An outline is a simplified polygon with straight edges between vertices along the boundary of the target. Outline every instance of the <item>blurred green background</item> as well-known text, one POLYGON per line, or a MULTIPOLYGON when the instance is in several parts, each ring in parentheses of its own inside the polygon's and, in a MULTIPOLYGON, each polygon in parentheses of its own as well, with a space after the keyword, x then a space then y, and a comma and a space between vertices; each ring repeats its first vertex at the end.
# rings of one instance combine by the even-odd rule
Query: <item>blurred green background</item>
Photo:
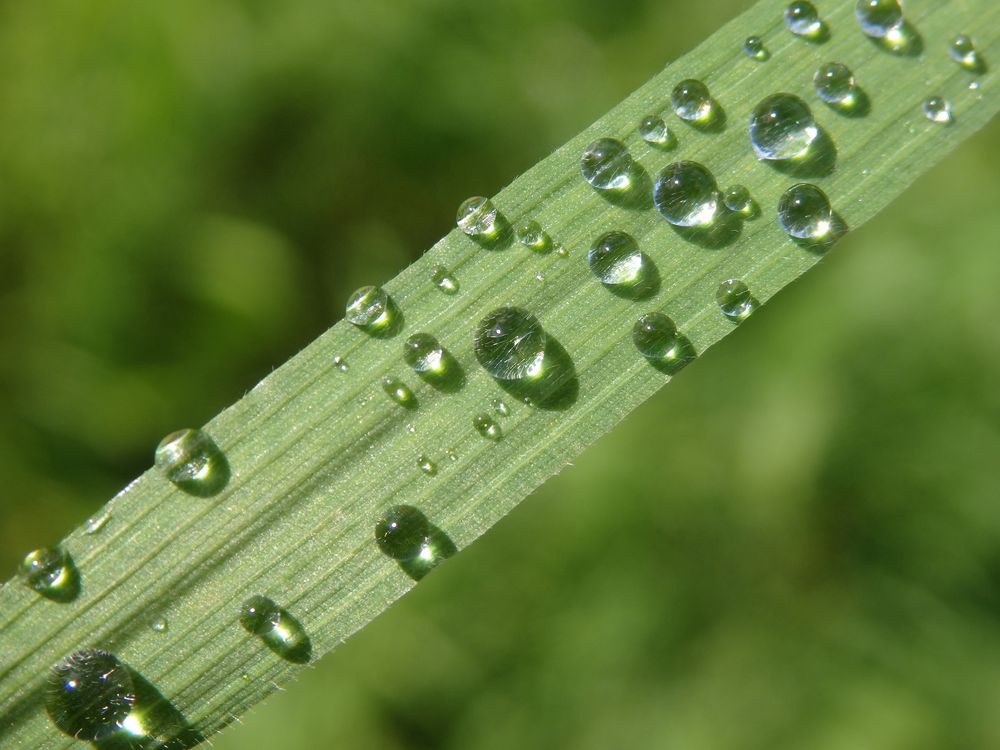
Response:
MULTIPOLYGON (((1000 294, 1000 127, 995 123, 923 178, 877 219, 845 239, 833 254, 461 555, 336 653, 216 741, 218 750, 334 748, 809 748, 813 749, 1000 747, 1000 294)), ((450 228, 456 205, 469 194, 492 194, 749 4, 725 0, 509 0, 505 2, 258 0, 150 4, 50 2, 0 4, 0 563, 9 574, 26 550, 56 541, 148 465, 157 439, 176 427, 203 423, 341 316, 345 295, 356 286, 389 278, 450 228)))

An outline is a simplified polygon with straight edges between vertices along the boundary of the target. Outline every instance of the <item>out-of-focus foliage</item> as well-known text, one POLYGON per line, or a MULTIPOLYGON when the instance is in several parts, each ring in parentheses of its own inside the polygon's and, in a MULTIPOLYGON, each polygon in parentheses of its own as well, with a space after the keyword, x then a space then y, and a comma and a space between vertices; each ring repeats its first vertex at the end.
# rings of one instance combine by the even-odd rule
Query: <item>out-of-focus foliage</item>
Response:
MULTIPOLYGON (((332 657, 216 742, 220 748, 462 747, 900 748, 985 747, 1000 743, 1000 525, 995 463, 1000 450, 1000 334, 998 327, 1000 130, 995 123, 921 180, 889 210, 841 243, 822 267, 792 287, 487 535, 332 657)), ((26 549, 56 541, 147 465, 158 438, 176 426, 200 424, 338 318, 351 288, 388 278, 446 231, 462 197, 496 190, 734 14, 744 4, 577 0, 557 2, 241 2, 91 5, 58 1, 0 7, 0 445, 0 560, 9 572, 26 549)))

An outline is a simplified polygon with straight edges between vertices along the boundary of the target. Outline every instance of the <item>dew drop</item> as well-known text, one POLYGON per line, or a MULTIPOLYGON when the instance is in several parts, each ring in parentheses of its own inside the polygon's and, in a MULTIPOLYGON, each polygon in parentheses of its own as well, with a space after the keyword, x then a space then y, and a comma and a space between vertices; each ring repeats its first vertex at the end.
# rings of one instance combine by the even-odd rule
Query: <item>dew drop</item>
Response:
POLYGON ((457 453, 454 449, 449 448, 445 450, 445 454, 449 461, 453 462, 457 462, 459 457, 457 453))
POLYGON ((405 428, 407 433, 410 434, 416 434, 417 430, 415 425, 411 423, 408 423, 405 428))
POLYGON ((752 145, 759 159, 774 160, 790 159, 805 154, 819 135, 819 129, 807 104, 797 96, 785 93, 778 93, 765 98, 754 108, 749 121, 749 134, 752 145))
POLYGON ((72 653, 50 670, 47 683, 46 709, 53 723, 64 733, 80 740, 99 741, 109 738, 121 729, 132 710, 136 699, 136 687, 128 669, 113 653, 96 649, 86 649, 72 653))
POLYGON ((784 10, 784 18, 786 26, 793 34, 807 38, 816 38, 822 34, 823 28, 823 23, 815 6, 811 2, 803 1, 791 2, 784 10))
POLYGON ((619 140, 611 138, 601 138, 590 144, 582 154, 580 163, 581 175, 590 185, 599 190, 615 190, 627 188, 630 184, 634 163, 625 144, 619 140))
POLYGON ((80 579, 79 574, 68 552, 60 546, 37 549, 27 554, 22 560, 19 571, 22 581, 29 587, 43 596, 51 600, 64 603, 75 599, 80 590, 80 579))
POLYGON ((430 278, 432 283, 443 293, 451 295, 456 293, 459 289, 459 285, 458 280, 454 277, 446 266, 438 264, 431 269, 430 278))
POLYGON ((515 231, 516 238, 521 244, 530 249, 536 251, 544 251, 549 246, 550 242, 549 237, 538 222, 533 220, 529 220, 518 225, 515 231))
POLYGON ((506 417, 510 415, 510 409, 502 399, 496 398, 491 401, 491 406, 498 415, 502 417, 506 417))
POLYGON ((721 282, 716 292, 716 301, 722 313, 731 319, 738 321, 746 318, 756 309, 757 303, 748 286, 743 282, 734 278, 721 282))
POLYGON ((951 124, 954 118, 950 104, 947 100, 940 96, 935 95, 927 98, 922 105, 922 110, 926 118, 936 123, 945 124, 951 124))
POLYGON ((662 359, 670 356, 675 352, 678 342, 677 330, 675 325, 669 317, 659 312, 651 312, 640 317, 633 327, 632 336, 634 344, 642 355, 650 359, 662 359))
POLYGON ((563 245, 559 245, 555 250, 556 255, 561 258, 566 258, 569 256, 569 252, 567 248, 563 245))
POLYGON ((654 145, 665 146, 673 142, 673 135, 662 118, 657 115, 649 114, 644 117, 640 122, 637 129, 640 136, 646 142, 654 145))
POLYGON ((653 197, 655 205, 664 218, 673 225, 688 227, 704 226, 714 221, 718 209, 719 195, 715 178, 707 168, 693 161, 681 161, 670 164, 658 174, 654 184, 653 197))
POLYGON ((245 600, 241 607, 239 618, 241 626, 249 633, 260 638, 263 643, 274 653, 290 662, 302 664, 309 661, 312 650, 311 642, 305 630, 299 621, 269 598, 258 594, 245 600))
POLYGON ((686 79, 677 84, 671 93, 670 104, 675 114, 683 120, 691 122, 705 122, 712 118, 713 110, 713 102, 708 89, 701 81, 694 79, 686 79))
POLYGON ((501 380, 518 380, 535 376, 541 372, 546 346, 546 334, 535 316, 520 308, 508 306, 496 309, 480 321, 474 337, 474 349, 478 361, 492 376, 501 380))
POLYGON ((409 337, 404 343, 404 361, 415 371, 419 373, 432 372, 439 372, 444 366, 443 362, 445 354, 444 349, 435 337, 426 333, 418 333, 409 337))
POLYGON ((588 254, 588 262, 591 271, 602 283, 613 286, 634 284, 641 278, 643 267, 643 258, 635 239, 629 234, 619 231, 612 231, 601 236, 594 242, 588 254))
POLYGON ((976 71, 980 71, 984 67, 971 37, 965 34, 959 34, 954 37, 949 46, 949 54, 954 61, 967 70, 976 71))
POLYGON ((390 399, 397 404, 406 408, 415 408, 418 404, 415 396, 411 389, 404 383, 398 379, 392 376, 385 376, 382 380, 381 385, 383 390, 390 399))
POLYGON ((381 287, 368 285, 357 289, 349 298, 346 306, 345 317, 347 321, 356 326, 364 328, 380 329, 388 326, 392 315, 389 295, 381 287))
POLYGON ((812 240, 819 239, 828 235, 832 227, 832 212, 829 200, 824 192, 813 184, 799 183, 786 190, 778 201, 778 216, 780 224, 787 233, 794 238, 812 240))
POLYGON ((380 551, 390 558, 398 562, 402 569, 413 578, 419 580, 434 567, 455 553, 455 546, 443 532, 431 523, 421 511, 410 505, 399 505, 388 509, 375 525, 375 541, 380 551))
POLYGON ((733 212, 743 215, 748 215, 752 214, 755 206, 753 199, 745 186, 737 184, 726 189, 723 196, 724 203, 727 209, 733 212))
POLYGON ((462 203, 457 212, 456 222, 459 229, 468 236, 475 238, 493 238, 499 233, 504 223, 502 215, 490 199, 482 196, 476 196, 468 199, 462 203))
POLYGON ((854 103, 858 91, 854 75, 848 67, 840 63, 832 62, 820 66, 814 74, 813 81, 815 89, 820 98, 829 104, 844 106, 849 106, 854 103))
POLYGON ((196 496, 205 497, 214 495, 223 489, 228 482, 230 475, 228 463, 223 453, 207 433, 198 429, 183 429, 170 434, 161 441, 154 454, 155 465, 166 477, 170 482, 183 491, 196 496))
POLYGON ((497 441, 502 438, 502 431, 499 425, 487 414, 480 414, 473 418, 473 425, 476 430, 481 436, 490 440, 497 441))
POLYGON ((348 364, 342 357, 338 355, 333 358, 332 362, 335 368, 342 372, 347 372, 349 368, 348 364))
POLYGON ((150 623, 150 628, 154 633, 161 634, 168 632, 169 626, 168 621, 164 618, 161 617, 154 620, 150 623))
POLYGON ((752 35, 746 38, 743 45, 743 50, 746 55, 752 59, 758 61, 767 61, 770 57, 770 53, 760 36, 752 35))
POLYGON ((899 0, 857 0, 855 8, 855 15, 863 33, 870 37, 877 39, 891 38, 900 33, 903 25, 903 14, 899 0))
POLYGON ((87 519, 84 525, 84 530, 86 534, 91 535, 98 533, 106 526, 111 517, 110 509, 106 508, 99 513, 87 519))
POLYGON ((429 476, 433 476, 437 474, 437 466, 426 454, 422 454, 417 457, 417 465, 421 472, 429 476))

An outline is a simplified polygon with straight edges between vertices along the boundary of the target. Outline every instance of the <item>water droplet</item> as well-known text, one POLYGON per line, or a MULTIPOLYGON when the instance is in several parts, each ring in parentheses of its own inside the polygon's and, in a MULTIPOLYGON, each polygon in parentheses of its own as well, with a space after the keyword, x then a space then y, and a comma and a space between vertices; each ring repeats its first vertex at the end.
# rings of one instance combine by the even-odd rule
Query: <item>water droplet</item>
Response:
POLYGON ((155 633, 160 634, 167 633, 169 626, 168 622, 165 618, 161 617, 154 620, 150 623, 150 629, 155 633))
POLYGON ((784 18, 786 26, 793 34, 807 38, 816 38, 822 35, 823 29, 823 23, 816 8, 811 2, 797 1, 789 4, 784 11, 784 18))
POLYGON ((408 408, 415 408, 417 404, 416 396, 408 386, 396 378, 391 376, 385 376, 382 381, 381 385, 383 390, 390 399, 399 405, 408 408))
POLYGON ((98 533, 106 526, 111 517, 110 509, 106 508, 99 513, 87 519, 84 525, 84 530, 86 534, 91 535, 98 533))
POLYGON ((864 34, 875 39, 891 38, 899 33, 903 25, 903 14, 899 0, 858 0, 855 7, 855 16, 864 34))
POLYGON ((483 437, 495 441, 502 439, 502 431, 499 425, 487 414, 480 414, 473 418, 473 425, 477 432, 483 437))
POLYGON ((288 661, 301 664, 309 661, 312 649, 311 642, 305 630, 299 621, 269 598, 257 594, 243 602, 239 617, 240 624, 247 632, 258 637, 270 650, 288 661))
POLYGON ((950 104, 947 100, 940 96, 935 95, 927 98, 922 105, 922 110, 927 119, 940 124, 951 124, 954 118, 950 104))
POLYGON ((345 319, 357 327, 379 329, 386 327, 389 323, 392 315, 389 296, 380 286, 363 286, 355 291, 349 298, 346 307, 345 319))
POLYGON ((415 425, 411 423, 408 423, 405 428, 407 433, 410 434, 416 434, 417 430, 415 425))
POLYGON ((493 377, 503 380, 516 380, 533 377, 541 372, 546 343, 546 335, 541 325, 534 315, 520 308, 507 306, 494 310, 480 321, 474 337, 474 349, 478 361, 493 377))
POLYGON ((610 285, 630 285, 639 280, 643 269, 643 258, 635 239, 629 234, 619 231, 612 231, 603 235, 596 240, 590 249, 588 259, 590 270, 602 283, 610 285))
POLYGON ((840 63, 830 62, 819 67, 813 77, 813 81, 816 92, 826 103, 843 106, 849 106, 854 103, 857 95, 857 87, 854 75, 848 67, 840 63))
POLYGON ((427 455, 422 454, 417 457, 417 465, 421 472, 429 476, 434 476, 437 472, 437 466, 427 455))
POLYGON ((506 417, 510 415, 510 409, 504 401, 498 398, 496 398, 491 401, 491 405, 498 415, 502 417, 506 417))
POLYGON ((95 649, 84 649, 69 655, 53 668, 48 677, 46 708, 53 723, 66 734, 80 740, 99 741, 109 738, 121 729, 132 710, 136 699, 136 688, 128 668, 114 655, 106 651, 95 649))
POLYGON ((749 134, 752 145, 759 159, 780 160, 790 159, 805 154, 819 135, 819 129, 807 104, 797 96, 785 93, 779 93, 764 98, 754 109, 749 120, 749 134))
POLYGON ((389 508, 375 525, 375 541, 381 552, 399 563, 400 567, 414 579, 419 580, 434 567, 455 553, 456 548, 447 535, 431 523, 421 511, 410 505, 400 505, 389 508))
POLYGON ((734 279, 729 279, 721 283, 716 292, 716 301, 722 313, 731 319, 738 321, 748 317, 758 306, 749 288, 744 282, 734 279))
POLYGON ((467 235, 474 238, 492 238, 498 235, 505 223, 502 215, 490 199, 485 197, 477 196, 468 199, 461 204, 457 214, 457 225, 460 230, 467 235))
POLYGON ((348 364, 342 357, 338 355, 333 358, 332 362, 335 368, 342 372, 346 372, 349 368, 348 364))
POLYGON ((959 34, 954 37, 949 46, 949 54, 954 61, 964 68, 974 70, 978 67, 978 58, 974 43, 970 36, 963 34, 959 34))
POLYGON ((223 489, 228 482, 230 475, 228 463, 224 455, 207 433, 198 429, 183 429, 170 434, 161 441, 155 452, 154 461, 157 468, 165 475, 167 479, 184 492, 201 497, 208 497, 216 494, 223 489))
POLYGON ((710 171, 700 164, 692 161, 681 161, 670 164, 658 174, 654 184, 653 193, 654 202, 658 210, 669 223, 679 226, 705 226, 714 220, 718 209, 719 195, 715 178, 710 171))
POLYGON ((641 354, 650 359, 662 359, 673 355, 677 347, 678 339, 676 326, 670 318, 660 312, 651 312, 640 317, 634 325, 632 333, 633 342, 641 354))
POLYGON ((569 252, 567 248, 563 245, 559 245, 555 250, 555 254, 561 258, 566 258, 569 256, 569 252))
POLYGON ((522 223, 516 228, 515 233, 517 240, 526 247, 534 251, 543 252, 549 248, 551 241, 547 234, 538 222, 533 220, 529 220, 522 223))
POLYGON ((713 112, 713 102, 708 89, 701 81, 694 79, 686 79, 677 84, 671 93, 670 102, 672 108, 676 115, 682 119, 691 122, 705 122, 711 119, 713 112))
POLYGON ((968 88, 969 90, 974 91, 979 89, 980 85, 981 84, 977 81, 973 81, 969 83, 968 88))
POLYGON ((757 61, 765 61, 770 58, 770 53, 765 46, 762 39, 757 35, 748 36, 743 45, 743 51, 749 57, 757 61))
POLYGON ((778 216, 780 224, 789 235, 795 238, 813 240, 824 237, 830 233, 832 226, 832 212, 829 200, 823 191, 814 185, 806 183, 801 183, 792 186, 783 193, 778 203, 778 216))
POLYGON ((445 454, 448 459, 453 462, 457 462, 459 457, 457 453, 454 449, 449 448, 445 450, 445 454))
POLYGON ((724 193, 724 203, 727 209, 736 213, 744 215, 749 215, 753 213, 755 204, 748 190, 745 186, 737 184, 729 187, 724 193))
POLYGON ((638 131, 643 140, 648 143, 660 146, 664 146, 672 144, 674 139, 672 134, 662 118, 657 115, 651 114, 645 116, 640 122, 638 126, 638 131))
POLYGON ((630 187, 634 163, 624 143, 614 138, 601 138, 590 144, 581 156, 580 168, 583 178, 597 190, 616 190, 630 187))
POLYGON ((430 278, 432 282, 438 289, 446 294, 455 294, 459 289, 459 284, 457 279, 451 273, 448 268, 439 264, 434 266, 431 270, 430 278))
POLYGON ((433 335, 425 333, 418 333, 409 337, 404 344, 404 361, 415 371, 419 373, 440 371, 443 367, 444 349, 433 335))
POLYGON ((38 593, 51 600, 64 603, 75 599, 80 590, 80 581, 79 574, 68 552, 60 546, 48 548, 40 548, 29 553, 23 558, 19 572, 23 582, 38 593))

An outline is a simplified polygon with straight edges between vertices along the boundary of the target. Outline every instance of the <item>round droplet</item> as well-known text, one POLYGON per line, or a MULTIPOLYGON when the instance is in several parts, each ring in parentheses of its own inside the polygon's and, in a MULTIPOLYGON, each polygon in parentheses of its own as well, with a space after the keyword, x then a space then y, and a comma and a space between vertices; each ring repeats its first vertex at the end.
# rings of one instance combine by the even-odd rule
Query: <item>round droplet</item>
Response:
POLYGON ((561 258, 566 258, 569 256, 569 252, 567 248, 563 245, 559 245, 555 250, 556 255, 561 258))
POLYGON ((217 494, 229 480, 229 467, 224 455, 207 433, 198 429, 183 429, 170 434, 163 439, 155 451, 154 460, 156 467, 178 488, 190 494, 204 497, 217 494))
POLYGON ((99 513, 89 518, 85 521, 84 528, 85 533, 89 535, 95 534, 101 531, 109 521, 111 517, 110 509, 104 509, 99 513))
POLYGON ((400 505, 389 509, 378 522, 375 527, 375 540, 380 550, 392 559, 399 561, 411 560, 419 556, 431 533, 430 524, 422 512, 412 506, 400 505))
POLYGON ((496 398, 491 401, 491 405, 497 414, 502 417, 506 417, 510 415, 510 409, 502 399, 496 398))
POLYGON ((164 618, 161 617, 153 620, 150 624, 150 628, 154 633, 161 634, 168 632, 169 626, 168 621, 164 618))
POLYGON ((855 15, 863 33, 872 38, 881 39, 894 36, 900 32, 903 24, 903 14, 899 0, 858 0, 855 7, 855 15))
POLYGON ((363 286, 355 291, 349 298, 346 308, 345 319, 357 327, 381 327, 387 323, 390 316, 390 308, 389 295, 379 286, 363 286))
POLYGON ((291 662, 300 664, 308 662, 311 655, 311 642, 302 625, 298 620, 268 597, 256 595, 245 600, 241 607, 239 618, 241 626, 249 633, 258 637, 274 653, 291 662))
POLYGON ((805 154, 819 135, 819 129, 807 104, 797 96, 785 93, 779 93, 767 97, 754 108, 749 120, 749 134, 752 145, 759 159, 780 160, 790 159, 805 154))
POLYGON ((421 472, 429 476, 434 476, 437 472, 437 466, 427 455, 422 454, 417 457, 417 465, 421 472))
POLYGON ((522 223, 516 228, 515 233, 518 241, 527 248, 534 250, 542 250, 547 246, 548 237, 539 223, 533 220, 529 220, 522 223))
POLYGON ((41 548, 28 553, 23 559, 20 568, 20 577, 25 584, 45 597, 57 601, 64 602, 74 599, 79 592, 79 576, 70 556, 61 546, 41 548))
POLYGON ((481 320, 474 336, 474 349, 478 361, 493 377, 503 380, 517 380, 538 375, 542 371, 547 335, 534 315, 520 308, 507 306, 496 309, 481 320))
POLYGON ((848 67, 840 63, 832 62, 823 65, 818 68, 813 78, 814 87, 821 99, 830 104, 845 106, 853 103, 857 95, 857 88, 854 75, 848 67))
POLYGON ((971 36, 960 34, 954 37, 949 46, 949 56, 963 68, 970 70, 976 70, 982 67, 978 54, 971 36))
POLYGON ((590 144, 581 156, 580 168, 582 176, 590 185, 600 190, 611 190, 627 188, 631 182, 631 175, 634 163, 624 143, 619 140, 611 138, 601 138, 590 144))
POLYGON ((635 346, 643 356, 652 359, 662 359, 669 356, 675 351, 677 344, 677 329, 672 320, 664 314, 657 312, 651 312, 640 317, 633 327, 632 336, 635 346))
POLYGON ((425 333, 418 333, 409 337, 404 343, 404 361, 414 370, 419 373, 428 372, 438 372, 443 369, 444 350, 435 337, 425 333))
POLYGON ((446 294, 455 294, 459 289, 459 285, 458 281, 444 265, 437 264, 431 270, 430 278, 433 284, 441 291, 446 294))
POLYGON ((673 225, 688 227, 703 226, 709 224, 715 219, 718 207, 719 195, 715 178, 710 171, 700 164, 692 161, 681 161, 670 164, 658 174, 654 184, 653 197, 655 205, 664 218, 673 225))
POLYGON ((724 193, 724 202, 727 209, 736 213, 745 214, 751 213, 754 205, 753 200, 748 190, 745 186, 737 184, 729 187, 724 193))
POLYGON ((940 96, 935 95, 927 98, 922 105, 922 110, 925 116, 930 120, 936 123, 945 124, 951 124, 954 118, 950 104, 947 100, 940 96))
POLYGON ((643 268, 643 258, 635 239, 629 234, 619 231, 612 231, 603 235, 596 240, 590 249, 588 259, 590 270, 602 283, 610 285, 628 285, 633 284, 640 279, 643 268))
POLYGON ((492 237, 499 231, 501 216, 498 210, 489 198, 478 196, 467 199, 462 203, 458 211, 456 221, 458 227, 462 232, 471 237, 492 237))
POLYGON ((394 377, 390 376, 383 377, 381 385, 383 390, 390 399, 399 405, 409 408, 416 406, 416 398, 411 389, 401 381, 394 377))
POLYGON ((487 414, 480 414, 473 418, 473 425, 477 432, 483 437, 493 441, 499 441, 502 437, 502 431, 499 425, 487 414))
POLYGON ((791 2, 784 10, 784 18, 786 26, 793 34, 809 38, 819 35, 822 30, 822 21, 813 3, 804 1, 791 2))
POLYGON ((757 61, 764 61, 770 58, 770 54, 759 36, 753 35, 747 37, 743 45, 743 51, 749 57, 757 61))
POLYGON ((346 361, 340 356, 335 356, 332 361, 334 367, 341 372, 347 372, 349 367, 346 361))
POLYGON ((716 293, 716 301, 723 314, 732 319, 740 320, 750 315, 756 307, 756 302, 749 288, 744 282, 734 279, 729 279, 720 284, 716 293))
POLYGON ((120 730, 135 705, 135 685, 129 670, 114 654, 96 648, 76 651, 54 667, 49 674, 46 708, 52 721, 61 731, 79 740, 100 741, 108 738, 120 730))
POLYGON ((801 183, 792 186, 783 193, 778 203, 778 216, 780 224, 789 235, 795 238, 813 240, 825 237, 832 229, 832 212, 829 200, 824 192, 813 184, 801 183))
POLYGON ((672 134, 662 118, 657 115, 651 114, 645 116, 640 122, 638 126, 638 131, 643 140, 650 144, 659 145, 665 145, 672 141, 672 134))
POLYGON ((685 121, 700 122, 708 120, 712 116, 713 102, 707 87, 701 81, 694 79, 686 79, 677 84, 671 93, 670 102, 672 108, 676 115, 685 121))

